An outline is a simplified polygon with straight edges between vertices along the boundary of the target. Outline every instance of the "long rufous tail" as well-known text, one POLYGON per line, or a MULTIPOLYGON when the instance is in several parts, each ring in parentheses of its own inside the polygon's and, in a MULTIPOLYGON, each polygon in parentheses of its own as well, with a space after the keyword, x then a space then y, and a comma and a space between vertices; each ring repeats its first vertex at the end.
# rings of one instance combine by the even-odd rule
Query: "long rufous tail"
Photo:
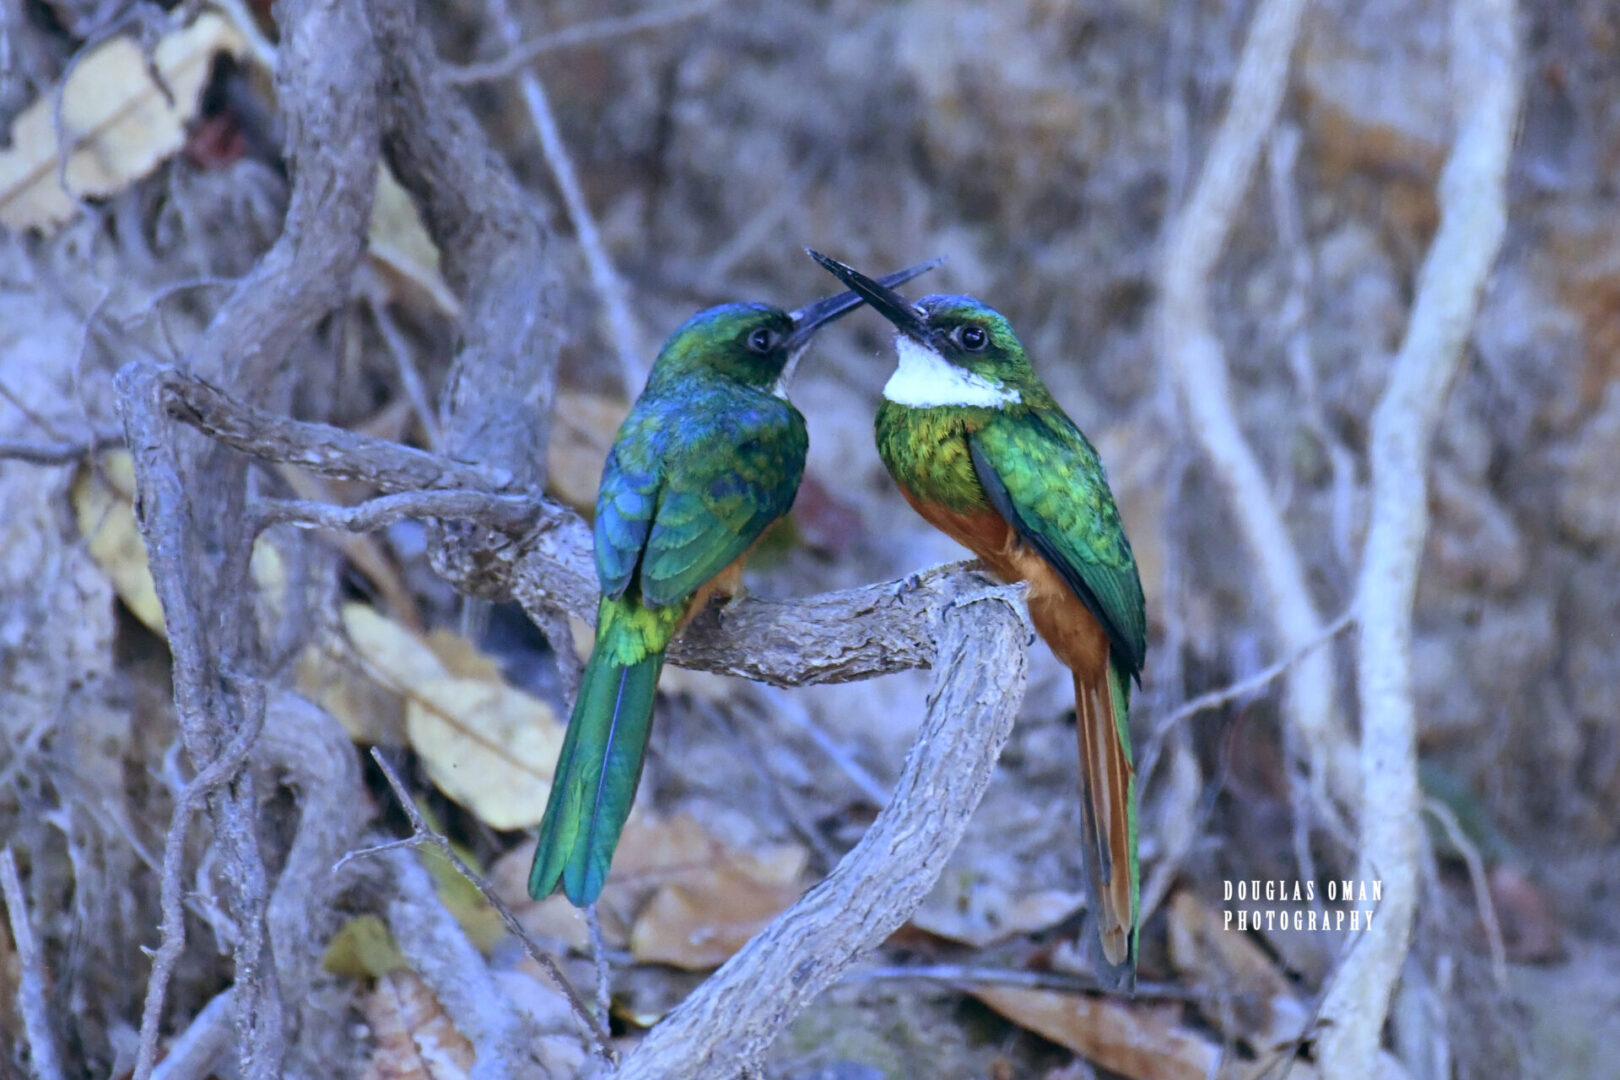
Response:
POLYGON ((1073 676, 1081 760, 1083 833, 1086 839, 1087 872, 1102 952, 1108 968, 1099 972, 1100 980, 1111 989, 1134 989, 1139 925, 1139 883, 1135 779, 1128 722, 1129 684, 1111 662, 1103 665, 1104 678, 1076 671, 1073 676))

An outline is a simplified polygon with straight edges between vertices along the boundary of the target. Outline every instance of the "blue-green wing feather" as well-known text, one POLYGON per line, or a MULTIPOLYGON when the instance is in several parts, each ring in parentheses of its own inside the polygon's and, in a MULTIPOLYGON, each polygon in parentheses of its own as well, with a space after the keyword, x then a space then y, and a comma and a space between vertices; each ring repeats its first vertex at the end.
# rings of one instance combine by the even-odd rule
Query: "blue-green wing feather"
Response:
POLYGON ((596 569, 603 594, 614 599, 622 597, 633 580, 657 510, 657 497, 663 481, 656 457, 645 439, 638 439, 640 425, 632 423, 640 418, 632 417, 621 431, 619 439, 607 457, 599 490, 593 527, 596 569))
POLYGON ((1089 442, 1060 411, 1048 416, 1045 411, 1000 414, 970 436, 970 450, 976 474, 990 501, 1023 538, 1052 564, 1108 633, 1113 661, 1129 677, 1138 677, 1146 655, 1145 601, 1135 562, 1100 462, 1089 442))
POLYGON ((654 607, 680 603, 746 551, 770 524, 790 510, 802 476, 808 440, 802 416, 788 403, 762 394, 747 402, 733 402, 725 410, 695 410, 695 417, 685 424, 679 446, 672 449, 665 484, 642 559, 640 579, 642 601, 654 607))

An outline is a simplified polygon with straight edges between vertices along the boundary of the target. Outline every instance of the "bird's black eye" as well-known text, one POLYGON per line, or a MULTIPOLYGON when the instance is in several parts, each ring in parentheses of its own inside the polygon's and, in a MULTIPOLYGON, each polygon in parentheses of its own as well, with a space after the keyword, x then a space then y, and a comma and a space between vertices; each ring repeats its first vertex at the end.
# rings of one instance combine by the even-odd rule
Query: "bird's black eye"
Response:
POLYGON ((974 352, 981 351, 987 347, 990 337, 988 332, 984 326, 974 323, 967 323, 958 327, 953 336, 963 349, 974 352))
POLYGON ((767 327, 760 327, 753 330, 748 336, 746 340, 747 347, 754 352, 763 354, 771 351, 778 342, 778 335, 767 327))

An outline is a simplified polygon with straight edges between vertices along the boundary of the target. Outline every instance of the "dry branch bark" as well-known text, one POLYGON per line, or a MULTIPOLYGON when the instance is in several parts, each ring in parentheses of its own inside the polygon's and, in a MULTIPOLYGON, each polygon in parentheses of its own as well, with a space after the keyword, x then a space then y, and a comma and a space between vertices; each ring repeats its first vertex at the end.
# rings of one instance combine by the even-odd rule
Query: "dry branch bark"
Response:
POLYGON ((413 198, 442 257, 445 279, 463 304, 457 349, 443 401, 446 451, 449 457, 499 471, 501 486, 538 490, 546 476, 547 430, 553 402, 558 337, 554 327, 557 296, 548 249, 551 239, 511 172, 486 140, 474 117, 447 82, 429 36, 418 23, 413 4, 376 3, 373 16, 387 64, 386 123, 383 151, 397 178, 413 198))
POLYGON ((60 1080, 63 1076, 47 1004, 46 967, 33 930, 11 847, 0 848, 0 898, 4 901, 18 962, 16 1008, 23 1025, 31 1071, 37 1080, 60 1080))
POLYGON ((477 1062, 468 1075, 470 1080, 503 1080, 515 1074, 523 1053, 518 1037, 522 1031, 510 1001, 498 990, 483 957, 439 898, 432 879, 411 850, 394 850, 383 856, 390 869, 395 891, 387 903, 387 921, 402 952, 412 969, 422 976, 459 1031, 477 1050, 477 1062))
POLYGON ((1343 962, 1324 1001, 1320 1059, 1327 1080, 1371 1077, 1395 979, 1406 955, 1415 907, 1422 833, 1412 681, 1412 621, 1418 573, 1429 519, 1426 473, 1434 431, 1474 321, 1478 300, 1506 229, 1506 174, 1518 112, 1520 89, 1514 0, 1486 0, 1452 5, 1450 67, 1458 132, 1439 181, 1440 228, 1424 262, 1409 326, 1370 428, 1371 511, 1358 593, 1360 616, 1358 679, 1362 708, 1359 878, 1383 880, 1385 895, 1377 917, 1343 962))
MULTIPOLYGON (((670 661, 682 666, 736 675, 779 686, 851 681, 930 665, 935 651, 934 621, 941 608, 963 589, 982 586, 984 580, 970 571, 949 567, 902 580, 785 601, 745 599, 722 612, 712 610, 696 619, 670 648, 670 661)), ((459 516, 501 530, 519 522, 512 497, 492 494, 499 478, 494 472, 394 443, 321 424, 296 421, 251 408, 183 373, 155 368, 151 376, 169 414, 262 461, 296 464, 322 476, 362 482, 407 498, 399 504, 376 500, 358 507, 295 515, 334 528, 372 528, 411 508, 425 515, 459 516), (412 490, 458 488, 454 500, 408 499, 412 490), (475 495, 488 492, 481 507, 475 495)), ((597 590, 589 528, 572 510, 544 497, 532 496, 527 528, 475 553, 457 544, 446 545, 440 554, 441 570, 461 590, 486 598, 517 599, 535 616, 560 611, 590 621, 595 617, 597 590)))
POLYGON ((649 1033, 624 1062, 618 1075, 625 1080, 679 1076, 730 1077, 755 1073, 778 1033, 826 987, 906 921, 932 888, 983 795, 1022 698, 1026 671, 1027 625, 1003 589, 958 599, 941 613, 935 674, 927 713, 890 800, 859 843, 824 880, 750 942, 649 1033))
MULTIPOLYGON (((139 520, 168 631, 182 740, 201 780, 209 776, 209 807, 221 853, 227 906, 240 935, 233 946, 237 972, 234 999, 244 1075, 253 1078, 280 1076, 286 1048, 286 1026, 266 920, 270 888, 255 826, 258 802, 244 752, 264 721, 265 697, 257 676, 259 646, 247 565, 252 541, 244 511, 248 462, 216 442, 196 439, 168 421, 153 364, 136 362, 119 372, 120 406, 137 473, 139 520), (208 772, 232 749, 229 775, 208 772)), ((374 187, 377 138, 377 60, 364 6, 285 0, 276 7, 283 35, 277 83, 293 187, 281 238, 231 294, 186 359, 198 377, 275 405, 285 404, 289 386, 287 361, 311 329, 345 296, 360 255, 374 187)), ((136 1077, 142 1080, 152 1071, 166 978, 182 942, 183 920, 167 916, 144 1015, 136 1077)), ((166 916, 178 911, 178 867, 165 860, 164 893, 166 916)), ((186 829, 183 798, 168 840, 177 849, 186 829)))

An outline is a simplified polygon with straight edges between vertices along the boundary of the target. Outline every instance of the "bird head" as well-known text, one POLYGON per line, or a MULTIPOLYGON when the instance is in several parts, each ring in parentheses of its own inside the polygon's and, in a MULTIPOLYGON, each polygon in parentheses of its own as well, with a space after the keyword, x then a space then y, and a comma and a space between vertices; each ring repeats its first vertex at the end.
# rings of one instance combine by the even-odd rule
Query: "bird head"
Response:
POLYGON ((1039 386, 1020 341, 1005 316, 976 298, 958 295, 932 295, 910 303, 883 281, 871 279, 843 263, 810 250, 812 257, 897 327, 898 368, 884 391, 890 401, 914 407, 959 406, 1003 407, 1021 402, 1039 386))
MULTIPOLYGON (((817 331, 861 305, 864 298, 853 289, 816 301, 792 312, 760 303, 730 303, 707 309, 684 322, 666 342, 655 366, 655 373, 674 374, 702 369, 754 388, 770 390, 786 398, 786 385, 796 364, 817 331)), ((933 259, 887 276, 873 283, 881 288, 904 283, 938 265, 942 260, 933 259)))

